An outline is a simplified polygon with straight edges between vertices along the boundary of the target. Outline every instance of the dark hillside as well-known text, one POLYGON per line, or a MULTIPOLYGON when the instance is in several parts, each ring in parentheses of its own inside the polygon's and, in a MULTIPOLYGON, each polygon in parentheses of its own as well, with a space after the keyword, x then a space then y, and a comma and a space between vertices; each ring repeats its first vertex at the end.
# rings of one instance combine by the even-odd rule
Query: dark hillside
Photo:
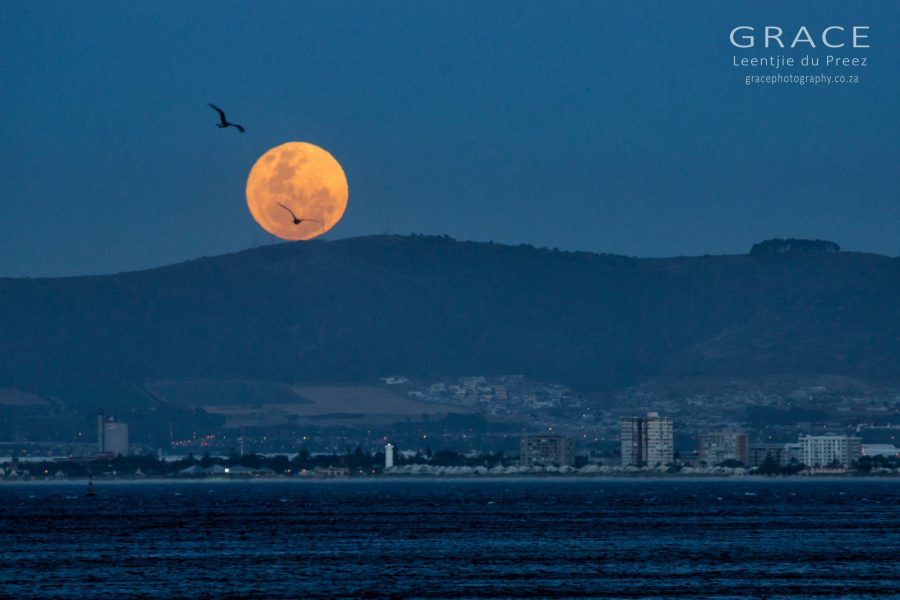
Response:
POLYGON ((786 372, 826 373, 875 380, 900 380, 900 259, 842 252, 758 253, 753 255, 646 259, 455 241, 439 237, 380 236, 328 242, 282 244, 140 272, 81 278, 0 280, 0 386, 49 393, 112 381, 120 383, 184 379, 258 380, 276 382, 365 382, 390 373, 430 375, 518 373, 595 390, 633 384, 656 376, 761 376, 786 372))

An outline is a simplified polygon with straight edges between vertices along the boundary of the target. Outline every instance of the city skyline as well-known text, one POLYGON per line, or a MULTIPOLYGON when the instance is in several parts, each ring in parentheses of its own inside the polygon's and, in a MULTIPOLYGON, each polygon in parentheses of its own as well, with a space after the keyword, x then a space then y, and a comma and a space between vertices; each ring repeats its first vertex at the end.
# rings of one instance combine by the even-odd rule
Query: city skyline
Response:
POLYGON ((739 0, 724 3, 516 0, 445 2, 413 0, 223 0, 217 3, 9 0, 0 4, 0 199, 0 574, 3 597, 554 598, 896 597, 900 582, 900 148, 899 2, 739 0))

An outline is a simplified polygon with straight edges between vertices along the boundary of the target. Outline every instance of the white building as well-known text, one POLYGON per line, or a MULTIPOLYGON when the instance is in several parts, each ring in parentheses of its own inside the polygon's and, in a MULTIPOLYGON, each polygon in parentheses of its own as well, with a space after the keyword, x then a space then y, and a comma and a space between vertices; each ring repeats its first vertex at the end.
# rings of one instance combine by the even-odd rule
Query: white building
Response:
POLYGON ((107 418, 102 413, 98 415, 98 452, 101 454, 107 454, 128 456, 128 425, 111 418, 107 418))
POLYGON ((843 467, 847 468, 861 456, 861 438, 842 435, 823 435, 821 436, 808 436, 800 438, 801 452, 801 462, 808 467, 823 467, 838 464, 843 467))
POLYGON ((900 457, 900 450, 892 444, 862 444, 862 455, 872 457, 876 456, 893 457, 900 457))
POLYGON ((390 443, 385 444, 385 468, 388 469, 394 467, 394 446, 390 443))
POLYGON ((661 417, 655 412, 650 412, 644 417, 627 417, 620 419, 621 459, 621 466, 660 466, 670 464, 674 461, 673 454, 673 427, 672 420, 666 417, 661 417))

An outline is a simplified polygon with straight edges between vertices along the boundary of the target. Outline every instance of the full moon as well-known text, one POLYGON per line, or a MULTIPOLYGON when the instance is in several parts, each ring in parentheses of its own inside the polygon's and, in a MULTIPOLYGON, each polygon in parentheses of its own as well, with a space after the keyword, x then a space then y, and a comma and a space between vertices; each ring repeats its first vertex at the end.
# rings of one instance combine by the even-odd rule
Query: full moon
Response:
POLYGON ((289 142, 270 149, 258 159, 251 169, 247 180, 246 193, 248 207, 253 217, 260 226, 273 235, 286 240, 309 240, 327 232, 342 218, 348 201, 348 184, 343 170, 335 158, 327 151, 313 144, 302 142, 289 142))

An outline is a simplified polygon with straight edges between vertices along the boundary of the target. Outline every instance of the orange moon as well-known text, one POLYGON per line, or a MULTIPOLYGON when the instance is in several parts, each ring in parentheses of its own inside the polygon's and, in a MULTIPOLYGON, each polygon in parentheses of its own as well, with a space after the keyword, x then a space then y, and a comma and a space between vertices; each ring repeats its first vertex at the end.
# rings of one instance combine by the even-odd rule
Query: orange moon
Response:
POLYGON ((247 180, 246 193, 248 207, 253 217, 262 228, 273 235, 286 240, 309 240, 327 232, 342 218, 348 202, 348 183, 343 170, 335 158, 327 151, 315 145, 304 142, 289 142, 270 149, 258 159, 251 169, 247 180))

